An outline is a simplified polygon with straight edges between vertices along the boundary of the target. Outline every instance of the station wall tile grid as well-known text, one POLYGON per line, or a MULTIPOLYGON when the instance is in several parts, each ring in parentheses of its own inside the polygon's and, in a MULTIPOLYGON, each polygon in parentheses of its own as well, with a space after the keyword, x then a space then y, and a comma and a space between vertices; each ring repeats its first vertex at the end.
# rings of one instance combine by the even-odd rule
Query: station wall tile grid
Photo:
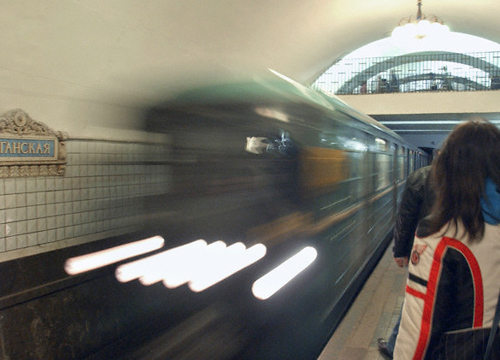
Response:
POLYGON ((6 178, 0 178, 0 253, 96 234, 112 230, 118 230, 139 224, 144 208, 143 197, 167 192, 169 187, 169 168, 163 164, 168 156, 168 147, 163 144, 121 142, 117 141, 75 140, 66 140, 67 157, 66 174, 62 176, 6 178))

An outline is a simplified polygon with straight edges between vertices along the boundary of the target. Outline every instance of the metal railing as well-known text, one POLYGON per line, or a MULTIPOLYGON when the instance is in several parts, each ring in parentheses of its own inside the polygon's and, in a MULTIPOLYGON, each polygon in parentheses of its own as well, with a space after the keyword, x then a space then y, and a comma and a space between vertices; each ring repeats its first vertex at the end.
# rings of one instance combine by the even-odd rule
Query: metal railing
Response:
POLYGON ((400 92, 445 91, 471 91, 500 89, 500 52, 457 53, 432 51, 389 57, 381 57, 350 59, 342 59, 333 65, 312 84, 314 88, 340 95, 347 94, 389 93, 400 92))

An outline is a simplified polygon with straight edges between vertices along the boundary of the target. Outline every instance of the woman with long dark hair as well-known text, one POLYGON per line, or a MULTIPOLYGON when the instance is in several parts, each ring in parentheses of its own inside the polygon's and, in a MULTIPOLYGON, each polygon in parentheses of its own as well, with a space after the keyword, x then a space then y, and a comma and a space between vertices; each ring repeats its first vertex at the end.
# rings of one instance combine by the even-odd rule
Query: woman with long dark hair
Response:
MULTIPOLYGON (((459 124, 448 136, 438 156, 432 165, 432 185, 436 194, 435 202, 429 216, 419 223, 412 250, 401 324, 393 359, 405 360, 412 359, 438 359, 445 346, 453 347, 462 352, 472 351, 472 336, 487 341, 488 326, 491 326, 500 290, 500 130, 486 120, 476 119, 459 124)), ((495 356, 500 356, 500 349, 495 349, 495 356)), ((462 358, 474 359, 472 354, 462 358)))

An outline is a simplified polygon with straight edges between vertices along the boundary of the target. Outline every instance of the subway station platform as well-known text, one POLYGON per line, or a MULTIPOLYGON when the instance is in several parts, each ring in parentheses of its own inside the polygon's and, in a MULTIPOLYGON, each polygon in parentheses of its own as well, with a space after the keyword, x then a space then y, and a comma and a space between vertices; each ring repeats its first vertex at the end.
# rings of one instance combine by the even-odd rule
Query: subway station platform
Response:
POLYGON ((388 339, 400 313, 404 297, 404 290, 407 273, 407 268, 402 269, 397 266, 392 257, 392 245, 390 245, 385 252, 377 266, 354 301, 346 315, 317 360, 382 360, 387 359, 379 353, 377 346, 377 339, 381 337, 388 339))

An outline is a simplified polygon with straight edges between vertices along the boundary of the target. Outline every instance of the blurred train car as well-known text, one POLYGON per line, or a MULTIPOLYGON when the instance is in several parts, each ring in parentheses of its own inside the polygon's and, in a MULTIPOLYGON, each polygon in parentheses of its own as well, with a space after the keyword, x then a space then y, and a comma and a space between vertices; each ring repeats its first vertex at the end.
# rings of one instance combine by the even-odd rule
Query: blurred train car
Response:
MULTIPOLYGON (((100 242, 97 247, 82 246, 61 250, 56 259, 75 257, 116 244, 125 244, 154 234, 166 239, 163 248, 129 260, 122 260, 78 276, 70 276, 71 286, 54 290, 51 306, 27 300, 9 303, 10 314, 22 314, 26 306, 61 312, 61 330, 53 330, 53 342, 67 342, 66 352, 45 351, 52 358, 77 358, 154 359, 316 359, 360 288, 388 245, 399 198, 408 173, 429 163, 429 156, 414 148, 393 132, 334 97, 311 90, 277 74, 244 82, 220 84, 190 91, 151 109, 147 116, 147 131, 169 134, 172 155, 161 164, 170 168, 171 186, 164 194, 146 199, 145 232, 100 242), (207 289, 197 288, 189 278, 170 286, 164 277, 168 260, 157 262, 154 266, 160 275, 147 278, 143 273, 120 283, 117 279, 131 261, 161 254, 166 250, 183 246, 201 238, 205 244, 222 244, 228 255, 208 259, 197 256, 177 257, 178 267, 194 266, 194 272, 212 275, 219 263, 234 264, 239 249, 260 249, 261 254, 207 289), (255 285, 257 280, 299 253, 309 255, 309 265, 272 295, 259 295, 255 285), (68 333, 63 316, 72 316, 71 324, 80 318, 89 335, 78 337, 78 329, 68 333)), ((48 262, 46 256, 35 259, 35 266, 48 262)), ((296 263, 291 267, 296 270, 302 264, 296 263)), ((51 266, 61 265, 59 259, 51 266)), ((12 337, 15 331, 2 337, 12 337)))
POLYGON ((428 156, 404 142, 399 136, 335 98, 311 90, 277 74, 273 79, 256 79, 247 83, 237 83, 208 87, 187 92, 172 102, 153 109, 148 117, 149 130, 171 134, 175 163, 172 170, 174 183, 171 194, 163 199, 155 198, 151 205, 155 212, 174 211, 175 216, 156 232, 184 240, 203 238, 212 242, 222 238, 227 244, 242 242, 248 247, 260 242, 267 247, 267 256, 240 274, 233 276, 213 291, 226 294, 218 299, 219 307, 245 331, 247 341, 235 357, 239 359, 315 359, 358 290, 388 244, 388 235, 392 229, 399 193, 408 173, 429 162, 428 156), (317 252, 317 257, 311 266, 268 300, 258 300, 251 294, 252 282, 306 247, 313 247, 317 252))

